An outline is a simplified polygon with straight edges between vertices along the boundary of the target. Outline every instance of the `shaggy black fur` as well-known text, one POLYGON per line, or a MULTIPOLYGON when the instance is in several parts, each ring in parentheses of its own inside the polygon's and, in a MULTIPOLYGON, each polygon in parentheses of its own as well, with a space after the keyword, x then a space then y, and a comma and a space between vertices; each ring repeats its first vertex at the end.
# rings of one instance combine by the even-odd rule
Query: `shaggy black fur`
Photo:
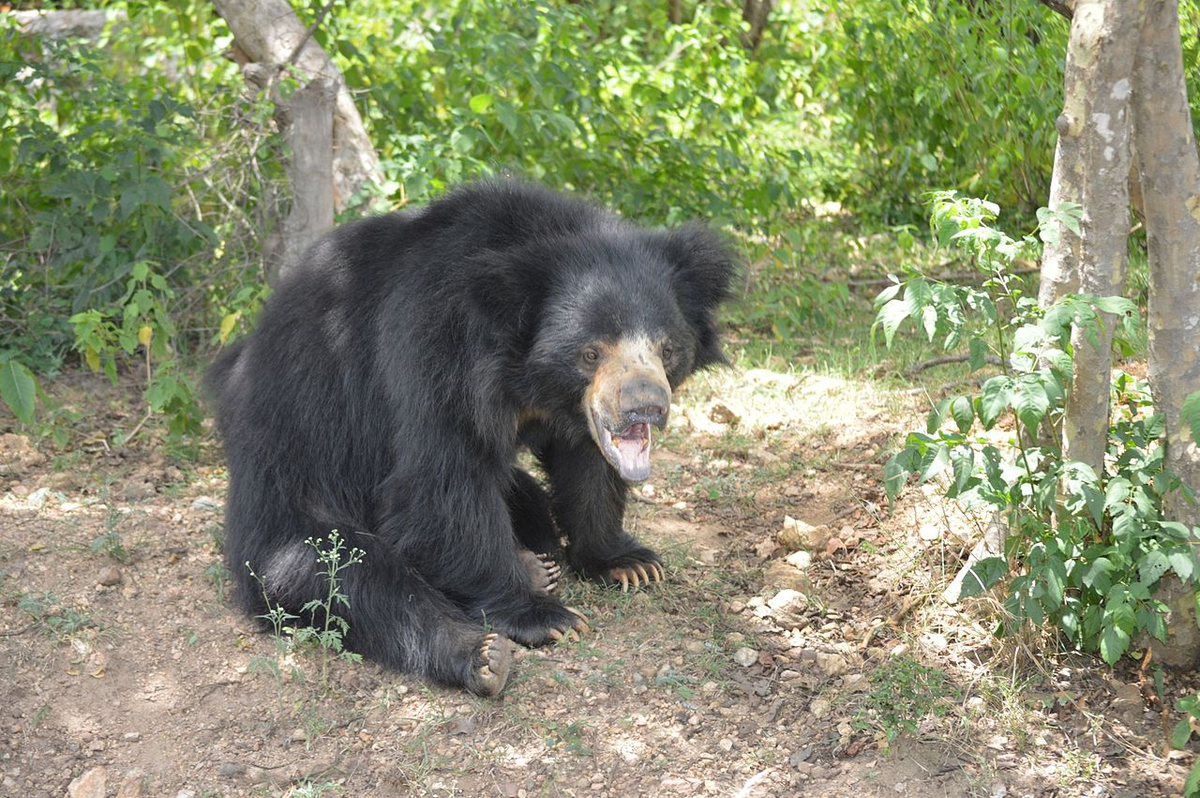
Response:
POLYGON ((696 369, 722 361, 713 314, 728 289, 733 265, 724 247, 699 225, 663 231, 644 230, 590 204, 524 182, 496 181, 462 187, 419 211, 370 218, 341 227, 315 245, 277 288, 261 315, 256 332, 225 350, 208 374, 230 470, 225 548, 241 605, 254 616, 266 611, 264 596, 294 613, 327 590, 307 538, 323 538, 334 528, 366 558, 343 572, 349 647, 395 668, 486 695, 499 691, 508 667, 501 634, 525 645, 540 645, 580 627, 579 619, 552 596, 534 589, 518 549, 558 554, 560 531, 567 537, 566 560, 577 572, 611 582, 613 568, 659 565, 658 557, 622 529, 627 486, 590 437, 582 402, 592 380, 583 348, 634 336, 669 342, 661 366, 672 389, 696 369), (551 496, 513 462, 520 446, 530 447, 547 471, 551 496))

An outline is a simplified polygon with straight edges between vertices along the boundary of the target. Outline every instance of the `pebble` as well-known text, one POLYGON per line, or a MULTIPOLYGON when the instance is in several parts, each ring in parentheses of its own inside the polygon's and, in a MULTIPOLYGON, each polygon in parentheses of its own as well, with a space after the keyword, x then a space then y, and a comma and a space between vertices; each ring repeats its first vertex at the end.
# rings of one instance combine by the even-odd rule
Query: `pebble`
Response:
POLYGON ((733 655, 733 660, 743 667, 750 667, 758 662, 758 651, 752 648, 746 647, 741 647, 733 655))
POLYGON ((191 508, 195 510, 210 511, 219 511, 222 506, 218 501, 206 496, 202 496, 195 499, 191 504, 191 508))
POLYGON ((115 566, 110 565, 103 568, 98 572, 97 580, 100 585, 108 587, 117 585, 122 582, 122 575, 120 570, 115 566))
POLYGON ((722 738, 718 744, 721 749, 726 752, 731 751, 734 745, 733 741, 727 738, 722 738))
POLYGON ((67 788, 67 798, 104 798, 106 791, 107 774, 104 766, 98 766, 89 769, 71 781, 67 788))
POLYGON ((821 719, 829 715, 832 708, 832 701, 823 697, 817 697, 812 700, 809 707, 809 711, 816 719, 821 719))
POLYGON ((849 669, 849 665, 844 658, 836 654, 822 652, 818 652, 816 658, 816 663, 819 670, 827 676, 833 677, 845 674, 849 669))

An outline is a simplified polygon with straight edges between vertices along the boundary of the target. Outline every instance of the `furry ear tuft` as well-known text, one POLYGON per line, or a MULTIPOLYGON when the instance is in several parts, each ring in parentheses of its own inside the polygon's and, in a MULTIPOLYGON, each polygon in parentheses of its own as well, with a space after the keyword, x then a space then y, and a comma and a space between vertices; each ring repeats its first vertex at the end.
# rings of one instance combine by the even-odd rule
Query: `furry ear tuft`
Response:
POLYGON ((698 222, 692 222, 661 233, 657 242, 671 265, 674 286, 680 309, 696 334, 698 343, 695 361, 695 368, 728 363, 720 349, 715 317, 717 306, 731 295, 731 285, 736 269, 735 259, 730 248, 720 237, 698 222))

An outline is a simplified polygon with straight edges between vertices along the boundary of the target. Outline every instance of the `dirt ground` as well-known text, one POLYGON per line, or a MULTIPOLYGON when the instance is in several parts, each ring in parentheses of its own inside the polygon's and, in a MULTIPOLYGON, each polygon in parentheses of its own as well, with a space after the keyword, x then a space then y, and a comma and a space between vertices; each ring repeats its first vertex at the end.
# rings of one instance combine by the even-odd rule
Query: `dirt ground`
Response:
MULTIPOLYGON (((559 795, 880 796, 1140 796, 1177 794, 1195 752, 1165 754, 1164 717, 1142 697, 1135 663, 1112 672, 1094 659, 1058 654, 1042 640, 996 640, 984 600, 952 608, 938 598, 976 538, 973 522, 929 492, 912 489, 889 516, 879 479, 889 440, 916 423, 920 399, 817 373, 781 374, 751 369, 708 374, 690 384, 655 455, 653 477, 636 491, 627 524, 667 559, 669 583, 629 595, 569 579, 563 587, 568 603, 586 612, 593 630, 578 642, 518 653, 506 692, 494 701, 433 687, 367 663, 333 661, 323 677, 319 655, 289 652, 229 609, 219 548, 225 476, 219 450, 208 440, 194 458, 170 457, 150 428, 130 447, 115 447, 111 430, 136 424, 137 391, 75 374, 50 387, 74 432, 66 448, 16 429, 16 421, 0 414, 0 794, 8 796, 401 795, 524 796, 559 795)), ((1168 705, 1195 683, 1168 675, 1168 705)))

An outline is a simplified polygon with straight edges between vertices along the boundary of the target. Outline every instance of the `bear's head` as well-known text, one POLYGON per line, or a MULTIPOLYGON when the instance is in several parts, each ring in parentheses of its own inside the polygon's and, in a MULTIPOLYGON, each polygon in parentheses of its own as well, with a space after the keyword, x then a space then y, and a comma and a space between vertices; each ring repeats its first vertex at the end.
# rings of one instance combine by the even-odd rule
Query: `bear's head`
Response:
POLYGON ((665 428, 673 391, 695 370, 725 361, 720 349, 714 312, 728 295, 735 264, 728 250, 716 236, 698 224, 665 231, 649 231, 614 221, 596 230, 559 239, 541 253, 549 285, 540 298, 525 362, 529 410, 560 425, 568 418, 578 434, 585 430, 608 462, 626 481, 641 481, 649 477, 653 427, 665 428))

